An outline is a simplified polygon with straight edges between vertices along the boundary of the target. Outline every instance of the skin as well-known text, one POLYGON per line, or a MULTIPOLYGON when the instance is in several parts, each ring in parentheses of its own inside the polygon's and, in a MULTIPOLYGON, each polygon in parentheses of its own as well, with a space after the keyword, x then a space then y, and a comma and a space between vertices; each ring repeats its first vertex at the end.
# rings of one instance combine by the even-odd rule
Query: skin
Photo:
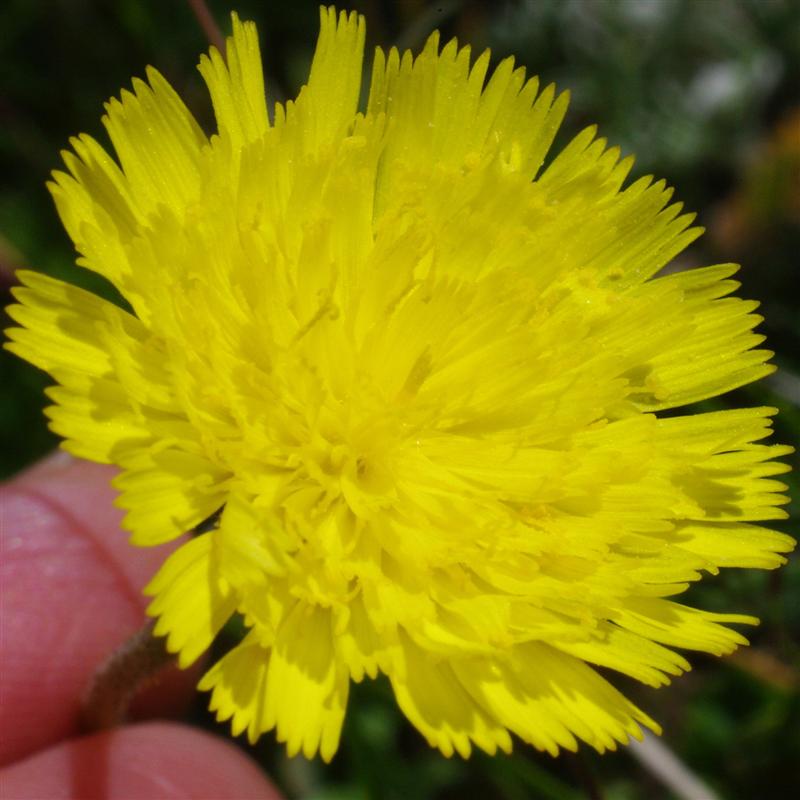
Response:
POLYGON ((131 548, 119 526, 121 513, 112 506, 111 469, 57 453, 0 487, 0 586, 2 593, 0 633, 0 796, 9 800, 72 798, 79 800, 157 800, 179 798, 206 800, 281 800, 257 766, 229 742, 175 722, 151 720, 178 715, 191 698, 198 671, 171 670, 135 700, 129 725, 81 737, 78 722, 81 697, 98 665, 145 622, 145 600, 140 591, 175 544, 149 549, 131 548))

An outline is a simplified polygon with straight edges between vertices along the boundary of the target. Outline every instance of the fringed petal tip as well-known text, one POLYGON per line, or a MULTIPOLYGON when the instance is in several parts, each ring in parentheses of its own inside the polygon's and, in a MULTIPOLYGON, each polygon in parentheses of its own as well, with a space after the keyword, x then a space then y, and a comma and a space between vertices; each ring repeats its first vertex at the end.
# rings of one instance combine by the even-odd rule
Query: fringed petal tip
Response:
POLYGON ((153 633, 165 637, 168 651, 178 654, 180 667, 184 668, 194 662, 210 645, 216 635, 236 610, 236 597, 229 592, 216 574, 211 555, 211 536, 206 533, 182 545, 167 559, 157 574, 144 589, 144 594, 154 596, 147 609, 147 615, 158 618, 153 633))
POLYGON ((262 647, 255 630, 211 668, 197 685, 200 691, 211 691, 210 707, 220 721, 230 720, 233 736, 246 732, 251 744, 264 732, 275 729, 277 740, 286 744, 289 757, 302 753, 309 760, 317 754, 328 763, 337 750, 346 708, 349 680, 347 673, 332 659, 331 642, 326 634, 329 624, 328 613, 299 606, 284 622, 272 647, 262 647))

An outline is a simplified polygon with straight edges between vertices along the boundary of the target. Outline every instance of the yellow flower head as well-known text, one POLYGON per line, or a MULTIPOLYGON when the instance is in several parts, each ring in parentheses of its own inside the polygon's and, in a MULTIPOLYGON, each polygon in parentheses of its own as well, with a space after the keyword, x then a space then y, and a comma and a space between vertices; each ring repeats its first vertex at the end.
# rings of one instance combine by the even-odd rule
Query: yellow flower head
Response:
POLYGON ((186 667, 202 653, 232 614, 241 612, 250 633, 201 679, 219 716, 252 740, 272 728, 291 752, 330 759, 337 748, 351 681, 386 674, 403 713, 444 755, 511 749, 511 734, 553 754, 582 740, 602 752, 656 724, 593 669, 598 664, 657 687, 690 666, 673 647, 724 655, 746 640, 724 624, 756 622, 751 617, 704 612, 668 599, 718 567, 777 567, 793 540, 752 523, 782 518, 781 446, 764 445, 774 408, 659 415, 755 380, 771 372, 752 303, 733 296, 732 264, 655 275, 699 234, 663 183, 644 178, 622 188, 631 164, 588 128, 541 168, 568 102, 506 59, 489 75, 489 57, 432 36, 420 54, 376 51, 365 112, 359 110, 365 20, 322 9, 322 27, 308 82, 296 99, 267 112, 256 28, 235 18, 226 58, 214 50, 199 63, 217 115, 218 133, 208 139, 171 87, 155 69, 107 105, 104 120, 118 160, 85 135, 76 138, 50 188, 84 266, 105 276, 130 303, 131 312, 41 273, 22 272, 9 348, 53 375, 51 424, 72 454, 121 467, 115 483, 134 545, 156 545, 214 519, 170 557, 148 587, 158 632, 186 667))

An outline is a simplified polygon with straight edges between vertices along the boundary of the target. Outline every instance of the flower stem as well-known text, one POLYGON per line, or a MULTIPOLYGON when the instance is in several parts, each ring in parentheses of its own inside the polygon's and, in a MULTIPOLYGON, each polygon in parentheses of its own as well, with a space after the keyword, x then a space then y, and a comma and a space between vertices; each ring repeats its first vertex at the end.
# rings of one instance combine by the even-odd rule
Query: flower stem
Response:
POLYGON ((225 39, 210 10, 204 0, 187 0, 197 20, 204 32, 210 44, 217 48, 221 55, 225 58, 225 39))
POLYGON ((154 621, 150 621, 118 648, 95 673, 83 701, 81 711, 81 727, 87 733, 115 727, 125 721, 130 704, 139 689, 154 678, 164 668, 174 662, 174 656, 166 651, 164 638, 153 636, 154 621))
POLYGON ((646 769, 681 800, 717 800, 717 794, 694 773, 669 749, 665 743, 648 732, 644 732, 643 741, 631 740, 628 750, 646 769))

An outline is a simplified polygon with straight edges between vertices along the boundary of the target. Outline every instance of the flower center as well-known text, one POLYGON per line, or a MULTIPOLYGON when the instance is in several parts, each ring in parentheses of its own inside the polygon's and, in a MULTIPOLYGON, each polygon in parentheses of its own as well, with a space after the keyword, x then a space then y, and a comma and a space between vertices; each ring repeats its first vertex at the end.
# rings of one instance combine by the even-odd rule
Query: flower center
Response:
POLYGON ((309 432, 309 442, 298 449, 302 465, 296 474, 319 487, 323 498, 329 502, 343 501, 357 517, 365 519, 392 504, 394 497, 393 454, 400 443, 397 422, 385 413, 381 415, 376 411, 344 405, 335 401, 331 405, 339 406, 336 424, 332 425, 331 415, 327 414, 326 424, 319 424, 309 432))

